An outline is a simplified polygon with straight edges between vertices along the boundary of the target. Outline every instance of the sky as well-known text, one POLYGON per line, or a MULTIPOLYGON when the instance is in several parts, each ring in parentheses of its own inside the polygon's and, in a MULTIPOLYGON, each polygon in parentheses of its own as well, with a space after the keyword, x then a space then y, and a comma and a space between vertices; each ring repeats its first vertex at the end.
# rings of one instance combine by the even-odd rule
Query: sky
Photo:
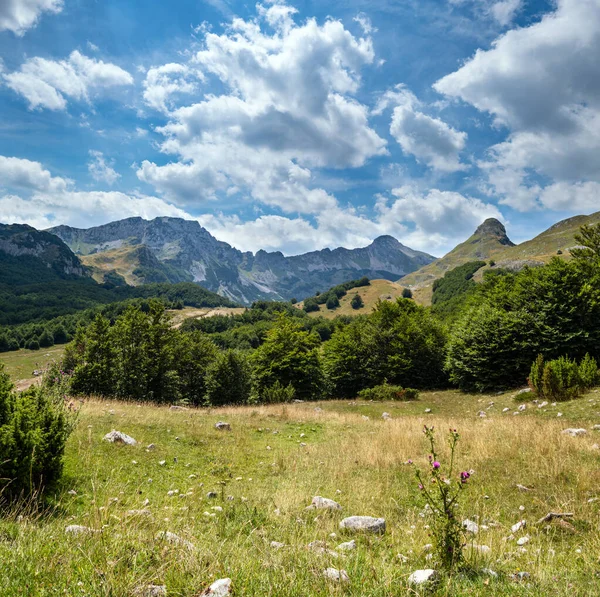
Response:
POLYGON ((365 246, 380 235, 390 234, 406 245, 440 256, 465 239, 488 216, 500 219, 516 243, 532 237, 562 218, 600 211, 600 0, 267 0, 257 3, 226 0, 0 0, 0 221, 43 228, 64 224, 85 228, 132 216, 195 218, 216 237, 242 250, 280 250, 288 255, 324 248, 365 246))

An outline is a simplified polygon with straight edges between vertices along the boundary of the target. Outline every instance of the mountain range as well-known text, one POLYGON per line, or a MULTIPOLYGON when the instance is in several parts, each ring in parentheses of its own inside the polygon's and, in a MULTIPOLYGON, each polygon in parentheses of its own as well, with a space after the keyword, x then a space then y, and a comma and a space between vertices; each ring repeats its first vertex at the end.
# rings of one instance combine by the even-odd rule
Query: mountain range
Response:
POLYGON ((99 283, 104 281, 108 273, 113 281, 116 273, 127 284, 136 285, 152 282, 169 282, 192 281, 240 303, 248 304, 257 299, 281 300, 300 299, 350 279, 364 277, 395 280, 435 260, 433 256, 406 247, 391 236, 381 236, 365 248, 349 249, 325 249, 295 256, 285 256, 280 252, 242 252, 215 238, 197 222, 177 218, 161 217, 148 221, 138 217, 134 217, 87 229, 60 226, 47 230, 65 242, 99 283))

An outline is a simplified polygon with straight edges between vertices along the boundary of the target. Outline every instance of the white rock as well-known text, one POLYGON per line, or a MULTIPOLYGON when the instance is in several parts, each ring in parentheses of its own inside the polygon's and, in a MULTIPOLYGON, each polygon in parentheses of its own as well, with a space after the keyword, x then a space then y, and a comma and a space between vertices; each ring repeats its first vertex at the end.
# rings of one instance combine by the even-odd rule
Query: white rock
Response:
POLYGON ((323 576, 329 580, 335 582, 346 583, 350 580, 348 575, 345 570, 340 570, 333 568, 328 568, 323 571, 323 576))
POLYGON ((509 412, 510 408, 506 407, 501 411, 504 413, 509 412))
POLYGON ((385 420, 391 420, 392 418, 392 417, 388 412, 384 412, 382 415, 382 418, 385 420))
POLYGON ((342 520, 340 523, 340 528, 352 531, 359 532, 384 533, 386 528, 385 518, 376 518, 368 516, 352 516, 342 520))
POLYGON ((356 541, 354 540, 350 540, 352 541, 341 543, 341 544, 337 546, 337 550, 344 551, 351 551, 355 549, 356 549, 356 541))
POLYGON ((432 409, 431 408, 427 408, 423 411, 427 414, 431 413, 432 411, 432 409))
POLYGON ((215 424, 215 428, 218 430, 225 431, 231 431, 231 426, 230 424, 225 422, 220 421, 215 424))
POLYGON ((530 540, 529 536, 525 535, 517 540, 517 545, 522 546, 528 543, 530 540))
POLYGON ((231 588, 232 580, 229 578, 224 578, 216 581, 212 584, 206 590, 201 593, 199 597, 226 597, 231 595, 231 588))
POLYGON ((313 496, 311 504, 308 508, 313 509, 322 509, 339 510, 343 510, 340 504, 331 499, 319 496, 313 496))
POLYGON ((437 574, 436 570, 430 569, 424 569, 422 570, 418 570, 414 572, 409 576, 408 581, 409 586, 419 586, 429 582, 435 581, 437 574))
POLYGON ((526 520, 521 520, 511 526, 511 532, 514 533, 518 532, 520 530, 526 526, 526 520))
POLYGON ((274 549, 281 549, 285 547, 285 544, 281 542, 273 541, 271 541, 270 546, 274 549))
POLYGON ((592 427, 593 430, 600 431, 600 425, 597 424, 592 427))
POLYGON ((365 421, 371 420, 370 419, 370 417, 365 415, 362 415, 362 419, 365 421))
POLYGON ((491 548, 487 545, 485 545, 473 544, 472 547, 473 549, 481 554, 486 554, 491 552, 491 548))
POLYGON ((81 525, 70 525, 65 528, 65 533, 77 536, 80 535, 84 535, 97 533, 98 531, 89 527, 81 525))
POLYGON ((548 402, 546 401, 544 401, 538 405, 538 408, 543 408, 547 406, 548 406, 548 402))
POLYGON ((587 434, 587 430, 583 428, 569 428, 563 430, 562 433, 568 435, 572 437, 576 437, 581 436, 587 434))
POLYGON ((103 437, 103 441, 106 441, 112 443, 122 443, 128 445, 135 446, 138 442, 133 438, 126 434, 116 430, 112 430, 103 437))
POLYGON ((476 534, 479 532, 479 525, 473 521, 468 519, 465 519, 462 523, 462 525, 465 529, 466 531, 471 533, 476 534))
POLYGON ((499 576, 498 575, 494 570, 487 568, 483 568, 482 571, 482 573, 493 578, 497 578, 499 576))
POLYGON ((516 395, 521 395, 525 394, 530 393, 532 392, 531 388, 526 388, 519 390, 516 395))
POLYGON ((175 411, 184 411, 189 410, 188 408, 180 406, 175 405, 171 405, 170 408, 170 410, 175 411))
POLYGON ((526 410, 527 409, 527 405, 523 404, 521 404, 518 408, 519 411, 522 412, 526 410))

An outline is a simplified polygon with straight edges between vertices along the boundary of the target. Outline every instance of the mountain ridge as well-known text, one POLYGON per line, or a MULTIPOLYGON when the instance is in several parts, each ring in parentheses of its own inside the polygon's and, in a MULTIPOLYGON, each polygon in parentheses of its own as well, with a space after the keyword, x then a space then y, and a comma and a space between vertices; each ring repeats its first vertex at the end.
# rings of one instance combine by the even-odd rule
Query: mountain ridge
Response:
POLYGON ((177 218, 161 217, 150 220, 134 217, 87 229, 58 226, 47 231, 61 238, 92 270, 98 282, 109 272, 117 273, 129 284, 136 285, 146 283, 149 275, 164 281, 194 281, 221 295, 246 304, 258 299, 286 300, 305 297, 350 279, 364 276, 393 280, 435 260, 433 256, 407 247, 391 236, 379 237, 366 247, 351 249, 341 247, 314 251, 299 255, 287 256, 278 251, 243 252, 214 237, 196 221, 177 218), (145 269, 140 266, 135 250, 146 246, 161 265, 145 269))

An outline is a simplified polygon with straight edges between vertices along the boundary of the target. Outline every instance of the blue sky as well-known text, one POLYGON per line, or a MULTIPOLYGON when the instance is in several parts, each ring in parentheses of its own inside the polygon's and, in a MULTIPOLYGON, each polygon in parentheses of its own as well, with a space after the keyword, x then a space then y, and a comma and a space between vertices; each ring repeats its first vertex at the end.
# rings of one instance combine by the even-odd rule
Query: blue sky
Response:
POLYGON ((165 215, 198 219, 215 236, 245 250, 280 250, 288 254, 335 246, 363 246, 381 234, 390 234, 410 246, 439 256, 467 237, 488 216, 502 219, 514 241, 528 239, 563 217, 600 210, 600 0, 348 0, 245 3, 232 0, 101 0, 6 0, 0 6, 0 222, 24 222, 42 228, 62 223, 85 227, 135 215, 150 218, 165 215))

